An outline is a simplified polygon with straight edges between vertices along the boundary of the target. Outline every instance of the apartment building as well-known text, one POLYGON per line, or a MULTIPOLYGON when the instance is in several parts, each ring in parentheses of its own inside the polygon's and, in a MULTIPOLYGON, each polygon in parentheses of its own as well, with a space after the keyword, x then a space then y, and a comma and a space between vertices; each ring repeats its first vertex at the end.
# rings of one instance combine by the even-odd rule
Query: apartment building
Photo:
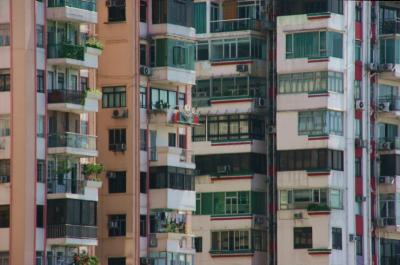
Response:
POLYGON ((94 39, 94 26, 97 22, 96 1, 20 1, 0 0, 0 264, 71 264, 76 256, 91 258, 94 253, 94 247, 97 243, 97 220, 96 215, 98 196, 98 189, 101 185, 92 171, 97 154, 96 143, 95 112, 98 108, 99 94, 96 89, 96 70, 101 47, 94 39))
POLYGON ((267 144, 266 129, 269 102, 269 85, 267 75, 271 60, 268 56, 268 42, 269 34, 266 27, 269 1, 258 0, 252 1, 232 0, 234 1, 194 1, 194 14, 196 33, 196 85, 192 92, 192 101, 200 116, 201 125, 193 129, 192 144, 196 159, 196 210, 193 217, 193 229, 195 236, 196 249, 195 264, 220 264, 241 265, 270 264, 268 237, 269 210, 267 156, 267 144))
POLYGON ((192 214, 195 208, 194 173, 195 166, 191 149, 191 128, 199 124, 198 116, 191 107, 191 89, 196 79, 194 63, 195 39, 195 31, 191 15, 193 7, 193 1, 121 1, 103 1, 103 5, 99 6, 99 37, 106 47, 100 61, 99 76, 99 85, 102 89, 102 104, 98 120, 100 151, 99 161, 105 165, 107 172, 101 192, 99 216, 100 224, 100 244, 98 250, 101 264, 117 265, 126 264, 194 264, 194 239, 191 226, 192 214))

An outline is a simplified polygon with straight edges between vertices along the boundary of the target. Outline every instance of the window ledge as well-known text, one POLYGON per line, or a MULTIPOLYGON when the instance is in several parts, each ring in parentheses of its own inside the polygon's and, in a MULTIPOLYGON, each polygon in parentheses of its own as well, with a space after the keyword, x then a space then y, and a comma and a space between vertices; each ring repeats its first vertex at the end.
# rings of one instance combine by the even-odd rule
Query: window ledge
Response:
POLYGON ((308 249, 309 256, 310 255, 327 255, 331 254, 331 251, 333 250, 326 248, 310 248, 312 249, 308 249))
POLYGON ((245 250, 229 251, 211 250, 209 252, 212 257, 216 257, 235 256, 253 256, 255 251, 253 250, 245 250))

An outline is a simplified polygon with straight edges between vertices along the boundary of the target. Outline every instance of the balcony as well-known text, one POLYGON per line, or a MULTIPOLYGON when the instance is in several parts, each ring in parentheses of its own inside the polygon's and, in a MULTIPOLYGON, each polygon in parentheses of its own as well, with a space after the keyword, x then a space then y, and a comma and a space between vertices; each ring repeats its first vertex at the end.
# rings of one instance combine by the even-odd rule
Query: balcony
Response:
POLYGON ((379 110, 381 115, 395 117, 400 116, 400 97, 394 95, 391 95, 387 96, 379 97, 379 101, 378 110, 379 110))
POLYGON ((92 136, 83 134, 79 134, 70 132, 61 133, 49 134, 48 139, 49 154, 66 154, 81 157, 95 157, 99 154, 96 149, 96 136, 92 136))
POLYGON ((400 137, 382 137, 378 139, 378 150, 381 151, 386 151, 399 150, 400 148, 400 137))
POLYGON ((84 47, 83 45, 79 45, 66 43, 62 43, 60 44, 49 44, 47 48, 47 52, 48 62, 51 65, 62 65, 66 67, 83 68, 98 68, 98 57, 101 53, 101 50, 91 47, 84 47))
POLYGON ((194 112, 194 110, 189 107, 182 108, 181 106, 179 110, 169 107, 166 103, 160 102, 156 102, 153 107, 150 111, 149 119, 150 123, 155 125, 159 124, 162 126, 168 125, 171 126, 180 127, 191 126, 195 126, 199 125, 199 118, 198 114, 194 112))
POLYGON ((49 245, 85 245, 92 246, 97 245, 97 226, 85 226, 77 225, 62 224, 58 225, 47 225, 47 236, 49 245))
POLYGON ((193 236, 187 234, 171 233, 151 233, 150 238, 149 247, 154 251, 169 251, 177 253, 181 253, 194 254, 195 251, 193 241, 193 236))
POLYGON ((247 30, 260 31, 261 27, 261 24, 259 20, 250 18, 239 18, 237 19, 221 20, 211 21, 210 24, 210 29, 211 33, 229 32, 236 31, 243 31, 247 30))
POLYGON ((165 67, 155 67, 154 66, 152 75, 150 78, 151 81, 156 82, 163 84, 178 83, 176 84, 185 85, 195 85, 196 75, 194 70, 175 67, 167 66, 163 66, 165 67))
POLYGON ((278 16, 284 16, 304 14, 311 14, 332 13, 343 14, 343 0, 308 0, 306 1, 302 0, 298 1, 288 0, 280 0, 278 3, 278 16))
POLYGON ((170 147, 166 146, 164 147, 155 147, 150 149, 150 166, 171 166, 183 168, 188 168, 195 169, 195 164, 194 160, 195 157, 192 150, 189 150, 176 147, 170 147))
POLYGON ((163 189, 150 189, 150 200, 149 204, 151 209, 172 209, 184 211, 194 211, 196 207, 196 200, 195 196, 196 192, 193 190, 181 190, 169 188, 165 188, 163 189))
POLYGON ((52 90, 48 91, 48 109, 51 110, 65 112, 71 112, 75 113, 80 114, 88 112, 98 112, 98 101, 100 100, 100 96, 92 91, 88 91, 74 90, 64 89, 66 90, 52 90))
POLYGON ((79 23, 90 23, 94 24, 97 23, 96 0, 48 0, 47 18, 51 20, 64 21, 71 21, 79 23))
POLYGON ((84 194, 85 187, 85 183, 86 184, 84 180, 62 178, 60 179, 51 179, 47 181, 48 190, 47 190, 49 194, 63 193, 78 194, 84 194))
POLYGON ((400 34, 400 20, 397 18, 396 20, 386 21, 381 22, 380 29, 380 34, 384 35, 387 34, 400 34))

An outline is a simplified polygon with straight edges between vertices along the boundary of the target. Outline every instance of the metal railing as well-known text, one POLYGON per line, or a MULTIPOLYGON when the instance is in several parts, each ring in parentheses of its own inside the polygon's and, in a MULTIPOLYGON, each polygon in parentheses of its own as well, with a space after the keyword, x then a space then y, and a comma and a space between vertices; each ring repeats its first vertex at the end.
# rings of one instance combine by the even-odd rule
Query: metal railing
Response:
POLYGON ((83 105, 85 101, 85 95, 84 91, 79 90, 65 89, 57 89, 55 90, 49 90, 48 93, 48 103, 69 103, 83 105))
POLYGON ((378 150, 387 150, 400 149, 400 137, 382 137, 378 139, 378 150))
POLYGON ((92 150, 96 151, 96 136, 94 136, 69 132, 65 132, 63 133, 49 134, 48 139, 48 145, 50 148, 59 147, 66 147, 84 149, 92 150))
POLYGON ((96 239, 97 237, 97 227, 95 226, 70 225, 68 224, 62 224, 60 225, 48 225, 47 228, 47 237, 50 238, 68 238, 89 239, 96 239))
POLYGON ((400 21, 399 19, 395 19, 397 20, 383 21, 380 25, 380 34, 399 34, 400 32, 400 21))
POLYGON ((50 179, 47 181, 48 191, 49 194, 62 193, 80 194, 84 194, 85 182, 84 180, 80 180, 64 178, 56 179, 52 178, 54 179, 50 179))
POLYGON ((48 255, 47 258, 47 265, 69 265, 74 264, 74 256, 58 255, 60 256, 52 256, 48 255))
POLYGON ((92 11, 96 11, 96 1, 94 0, 48 0, 48 7, 72 7, 85 10, 92 11))
POLYGON ((392 95, 388 95, 390 96, 383 96, 379 97, 379 101, 378 99, 379 104, 383 104, 388 103, 389 105, 389 109, 390 111, 395 110, 400 110, 400 97, 392 95))
POLYGON ((74 59, 82 61, 84 60, 84 46, 77 45, 64 43, 62 44, 49 44, 47 50, 47 54, 49 59, 56 58, 65 58, 74 59))
POLYGON ((260 30, 260 24, 258 20, 257 19, 249 18, 238 18, 240 19, 219 20, 214 21, 210 21, 210 30, 212 33, 221 32, 239 31, 244 30, 260 30))

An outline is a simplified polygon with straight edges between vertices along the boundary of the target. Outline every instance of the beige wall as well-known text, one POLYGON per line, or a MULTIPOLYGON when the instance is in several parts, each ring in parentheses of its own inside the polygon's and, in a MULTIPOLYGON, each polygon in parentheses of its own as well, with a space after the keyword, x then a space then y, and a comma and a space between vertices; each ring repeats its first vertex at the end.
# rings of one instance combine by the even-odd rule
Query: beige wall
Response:
POLYGON ((107 9, 104 2, 98 6, 98 14, 99 20, 97 36, 104 45, 104 51, 100 58, 98 77, 98 86, 122 85, 127 87, 127 103, 129 114, 129 118, 116 120, 111 118, 113 109, 105 109, 99 108, 97 124, 99 153, 98 161, 106 166, 106 170, 127 170, 127 189, 125 194, 108 194, 108 182, 106 178, 103 179, 104 183, 100 193, 98 226, 99 224, 99 245, 97 251, 101 264, 107 264, 107 257, 126 257, 127 264, 139 264, 139 202, 140 198, 139 187, 139 120, 139 88, 138 84, 139 48, 139 1, 126 1, 126 15, 127 21, 123 23, 113 23, 107 24, 107 9), (127 128, 127 151, 123 153, 115 153, 108 151, 108 128, 127 128), (108 214, 127 214, 126 237, 108 238, 107 218, 108 214))

